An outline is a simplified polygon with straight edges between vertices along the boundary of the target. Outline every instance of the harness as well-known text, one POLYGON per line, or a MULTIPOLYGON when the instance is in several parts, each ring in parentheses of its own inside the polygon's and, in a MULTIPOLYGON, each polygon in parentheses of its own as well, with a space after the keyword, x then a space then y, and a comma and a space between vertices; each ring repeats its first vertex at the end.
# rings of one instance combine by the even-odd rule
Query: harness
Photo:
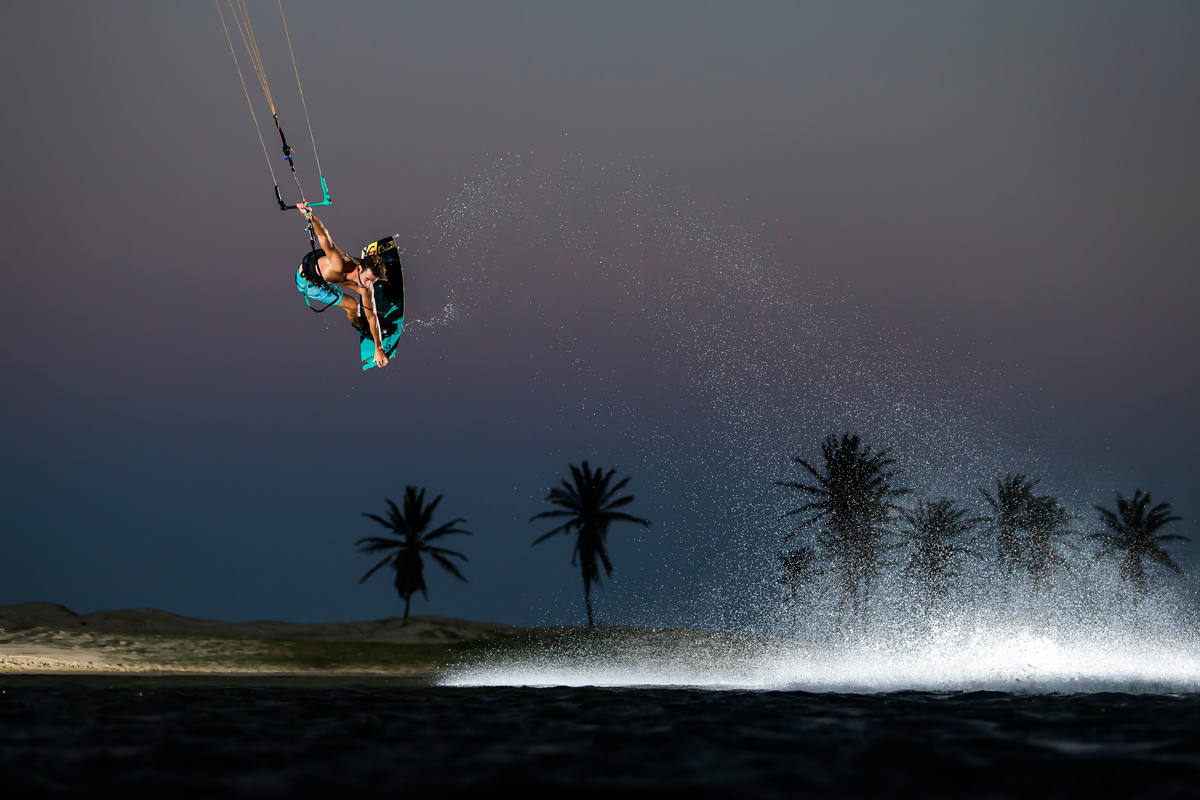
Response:
MULTIPOLYGON (((300 265, 299 270, 301 276, 305 281, 314 286, 334 290, 334 286, 321 274, 319 267, 319 259, 326 255, 325 251, 317 247, 314 240, 314 248, 305 256, 300 265)), ((363 311, 363 306, 360 302, 358 314, 350 321, 353 326, 367 337, 371 337, 369 325, 363 311)), ((316 313, 321 313, 337 303, 330 303, 321 308, 314 308, 311 303, 311 299, 306 292, 304 296, 307 307, 316 313)), ((378 302, 377 295, 373 294, 377 307, 378 302)), ((373 287, 373 292, 379 287, 373 287)), ((381 320, 381 333, 383 324, 381 320)))
MULTIPOLYGON (((322 288, 332 289, 332 285, 324 278, 319 269, 318 260, 325 255, 325 250, 316 247, 303 258, 299 270, 302 278, 310 284, 322 288)), ((311 299, 306 292, 304 298, 307 306, 313 311, 317 313, 323 312, 335 303, 331 303, 322 308, 312 308, 311 299)))

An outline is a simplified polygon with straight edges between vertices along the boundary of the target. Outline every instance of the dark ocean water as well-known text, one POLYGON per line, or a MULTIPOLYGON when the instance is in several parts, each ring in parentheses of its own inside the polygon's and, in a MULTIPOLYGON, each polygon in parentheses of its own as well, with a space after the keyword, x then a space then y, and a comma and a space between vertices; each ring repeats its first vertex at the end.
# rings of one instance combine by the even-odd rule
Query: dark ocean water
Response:
POLYGON ((450 688, 394 679, 343 681, 115 678, 14 676, 0 679, 0 797, 125 795, 130 797, 471 796, 506 788, 519 790, 522 797, 612 797, 643 796, 743 797, 950 796, 985 797, 1151 797, 1200 795, 1200 696, 1102 694, 1021 696, 1001 693, 848 695, 777 691, 721 691, 678 688, 450 688))

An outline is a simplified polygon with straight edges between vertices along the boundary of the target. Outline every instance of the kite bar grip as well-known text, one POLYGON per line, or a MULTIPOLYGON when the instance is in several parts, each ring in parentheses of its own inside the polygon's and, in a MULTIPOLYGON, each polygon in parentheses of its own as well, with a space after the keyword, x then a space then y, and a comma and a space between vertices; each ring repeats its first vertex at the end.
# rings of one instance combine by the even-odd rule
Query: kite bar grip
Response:
MULTIPOLYGON (((311 207, 316 206, 324 206, 331 205, 332 201, 324 177, 320 175, 320 181, 323 194, 323 200, 319 202, 313 202, 307 204, 311 207)), ((296 209, 297 205, 287 205, 282 199, 278 185, 274 186, 275 196, 281 211, 296 209)))
POLYGON ((307 204, 310 206, 320 206, 331 205, 332 201, 323 174, 320 177, 320 182, 323 194, 323 200, 319 202, 314 202, 307 204))

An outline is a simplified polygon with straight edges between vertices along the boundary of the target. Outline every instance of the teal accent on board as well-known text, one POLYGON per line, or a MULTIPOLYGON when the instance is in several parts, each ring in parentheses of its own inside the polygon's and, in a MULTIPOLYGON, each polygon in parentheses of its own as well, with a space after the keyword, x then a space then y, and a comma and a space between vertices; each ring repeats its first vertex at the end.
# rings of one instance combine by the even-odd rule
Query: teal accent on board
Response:
MULTIPOLYGON (((393 306, 391 310, 395 314, 386 314, 381 317, 383 323, 381 327, 383 331, 392 330, 383 336, 383 350, 389 359, 393 358, 402 334, 404 319, 393 306)), ((360 338, 360 354, 362 361, 362 368, 366 370, 376 366, 374 359, 375 348, 373 340, 369 337, 360 338)))

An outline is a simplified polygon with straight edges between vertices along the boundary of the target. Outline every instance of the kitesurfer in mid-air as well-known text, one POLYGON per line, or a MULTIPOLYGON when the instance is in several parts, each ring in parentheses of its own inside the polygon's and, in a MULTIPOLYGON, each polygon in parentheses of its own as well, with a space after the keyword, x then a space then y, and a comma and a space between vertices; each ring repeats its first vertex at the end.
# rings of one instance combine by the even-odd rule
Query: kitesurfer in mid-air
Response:
POLYGON ((380 367, 385 366, 389 360, 383 349, 379 321, 376 314, 373 287, 377 280, 387 281, 386 269, 382 260, 376 255, 369 255, 361 259, 348 256, 333 242, 326 228, 304 201, 296 204, 310 223, 319 247, 326 253, 316 261, 317 275, 305 275, 303 264, 296 272, 297 289, 308 298, 339 307, 345 311, 351 324, 359 329, 364 319, 375 345, 374 361, 380 367))

